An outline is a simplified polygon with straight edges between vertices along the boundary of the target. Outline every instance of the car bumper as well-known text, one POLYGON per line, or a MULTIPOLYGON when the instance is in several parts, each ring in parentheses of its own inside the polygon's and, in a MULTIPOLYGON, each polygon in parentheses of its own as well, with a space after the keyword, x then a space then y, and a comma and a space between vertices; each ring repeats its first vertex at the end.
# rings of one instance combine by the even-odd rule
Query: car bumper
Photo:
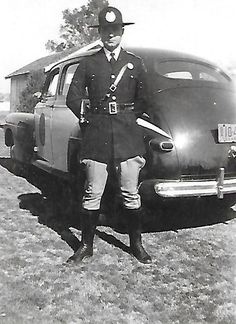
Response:
POLYGON ((236 193, 236 179, 235 178, 231 179, 225 179, 222 181, 211 180, 207 181, 169 181, 153 180, 149 180, 143 181, 140 185, 140 189, 141 195, 147 196, 148 193, 152 192, 152 197, 153 195, 159 196, 165 198, 173 198, 177 197, 181 198, 188 197, 216 196, 221 199, 224 197, 224 194, 229 194, 236 193))

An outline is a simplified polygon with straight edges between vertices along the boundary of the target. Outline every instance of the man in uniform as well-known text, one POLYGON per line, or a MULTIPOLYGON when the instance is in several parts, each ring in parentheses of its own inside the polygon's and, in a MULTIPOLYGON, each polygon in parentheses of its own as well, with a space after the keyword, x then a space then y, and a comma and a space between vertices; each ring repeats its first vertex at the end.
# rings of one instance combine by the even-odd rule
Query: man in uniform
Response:
POLYGON ((82 243, 80 247, 69 260, 78 262, 93 255, 93 243, 96 225, 98 220, 101 199, 104 191, 108 175, 109 166, 112 165, 116 168, 119 179, 121 195, 123 200, 124 211, 130 240, 130 251, 141 263, 151 263, 151 258, 143 247, 141 239, 141 219, 142 213, 140 197, 138 193, 138 182, 139 172, 146 162, 142 156, 146 152, 141 131, 136 122, 137 113, 142 113, 146 108, 145 97, 145 80, 146 72, 141 59, 133 54, 126 51, 120 45, 125 26, 134 23, 124 23, 120 11, 113 7, 106 7, 100 12, 98 17, 99 25, 91 26, 98 29, 104 47, 94 54, 86 57, 81 61, 75 73, 67 95, 67 105, 78 118, 80 117, 81 103, 87 92, 90 102, 90 107, 86 117, 88 123, 85 128, 81 153, 81 162, 85 165, 86 175, 85 193, 83 197, 81 217, 82 243))

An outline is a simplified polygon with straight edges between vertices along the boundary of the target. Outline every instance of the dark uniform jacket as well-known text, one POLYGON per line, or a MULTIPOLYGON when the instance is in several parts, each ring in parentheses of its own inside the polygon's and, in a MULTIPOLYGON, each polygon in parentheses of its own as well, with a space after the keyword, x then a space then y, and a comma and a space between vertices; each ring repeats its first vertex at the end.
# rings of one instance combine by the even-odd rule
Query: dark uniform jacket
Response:
POLYGON ((96 53, 82 59, 73 77, 68 93, 66 102, 68 106, 79 119, 80 112, 81 100, 86 98, 86 90, 90 100, 91 110, 86 117, 89 122, 85 128, 82 144, 81 159, 90 159, 102 162, 107 163, 113 160, 123 161, 138 155, 143 155, 145 151, 142 132, 140 127, 136 123, 137 114, 144 112, 146 107, 145 90, 146 80, 145 82, 146 72, 141 59, 133 54, 121 49, 118 59, 112 67, 106 56, 104 50, 102 49, 96 53), (115 102, 122 105, 121 106, 134 103, 134 110, 124 108, 124 110, 115 114, 107 114, 109 102, 115 102), (130 62, 114 92, 110 91, 109 88, 116 78, 123 66, 130 62))

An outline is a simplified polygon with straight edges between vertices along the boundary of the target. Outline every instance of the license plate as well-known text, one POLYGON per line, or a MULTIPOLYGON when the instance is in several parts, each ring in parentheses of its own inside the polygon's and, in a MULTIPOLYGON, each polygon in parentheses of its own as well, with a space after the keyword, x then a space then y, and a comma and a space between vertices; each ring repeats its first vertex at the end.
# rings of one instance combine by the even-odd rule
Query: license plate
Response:
POLYGON ((218 124, 218 139, 219 143, 236 142, 236 124, 218 124))

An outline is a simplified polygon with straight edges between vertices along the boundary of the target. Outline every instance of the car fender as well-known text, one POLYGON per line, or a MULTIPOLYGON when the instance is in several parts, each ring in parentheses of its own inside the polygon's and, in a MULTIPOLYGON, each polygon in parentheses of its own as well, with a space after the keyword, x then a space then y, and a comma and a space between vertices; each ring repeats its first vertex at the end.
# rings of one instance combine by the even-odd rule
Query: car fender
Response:
POLYGON ((34 114, 30 113, 16 113, 18 112, 7 115, 5 125, 4 123, 5 141, 6 146, 11 147, 11 157, 15 160, 26 163, 30 163, 33 157, 34 153, 35 138, 34 137, 34 114))

